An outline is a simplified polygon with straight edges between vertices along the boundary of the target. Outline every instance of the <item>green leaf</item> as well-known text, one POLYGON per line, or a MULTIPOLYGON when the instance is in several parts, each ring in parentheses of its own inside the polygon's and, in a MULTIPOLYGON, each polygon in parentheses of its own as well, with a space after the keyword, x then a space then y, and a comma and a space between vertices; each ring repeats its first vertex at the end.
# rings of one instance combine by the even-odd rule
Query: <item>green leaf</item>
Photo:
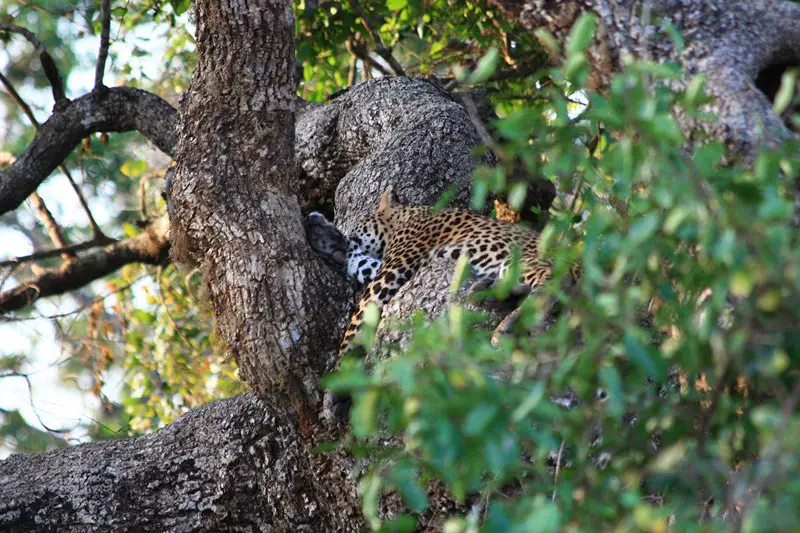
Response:
POLYGON ((495 72, 499 59, 499 55, 498 51, 495 47, 491 47, 488 51, 478 62, 476 69, 469 77, 466 82, 467 85, 476 85, 484 82, 495 72))
POLYGON ((359 490, 362 500, 362 509, 366 518, 368 519, 373 527, 377 527, 380 522, 378 513, 379 505, 380 491, 382 483, 381 477, 375 472, 371 472, 363 477, 359 483, 359 490))
POLYGON ((557 41, 553 35, 543 28, 539 27, 534 32, 535 37, 539 40, 541 44, 553 60, 556 60, 560 55, 560 48, 557 41))
POLYGON ((392 518, 392 519, 382 523, 379 531, 382 533, 413 533, 417 528, 417 524, 415 518, 409 515, 402 515, 392 518))
POLYGON ((675 47, 675 51, 679 54, 682 53, 685 48, 685 42, 681 33, 679 29, 667 18, 663 18, 661 21, 661 25, 666 31, 670 39, 673 43, 675 47))
POLYGON ((120 171, 125 175, 129 177, 134 178, 141 176, 147 169, 147 163, 142 160, 126 160, 120 167, 120 171))
POLYGON ((176 15, 180 15, 187 11, 191 4, 191 0, 170 0, 171 5, 172 5, 176 15))
POLYGON ((513 529, 514 532, 537 533, 551 533, 560 530, 561 519, 559 510, 557 506, 550 502, 546 502, 540 507, 533 511, 524 522, 513 529))
POLYGON ((398 489, 406 504, 412 511, 419 513, 424 512, 428 506, 428 499, 427 494, 421 487, 418 480, 419 476, 418 471, 404 462, 392 468, 389 474, 389 480, 392 485, 398 489))
POLYGON ((649 213, 634 224, 631 228, 628 235, 628 243, 633 246, 638 246, 648 240, 654 235, 658 228, 660 223, 660 218, 658 213, 649 213))
POLYGON ((673 471, 682 461, 684 459, 686 452, 686 445, 682 442, 678 442, 662 451, 655 460, 651 463, 650 468, 652 471, 661 473, 673 471))
POLYGON ((681 77, 680 65, 673 63, 657 63, 650 61, 638 61, 629 65, 629 71, 644 74, 648 74, 658 78, 677 79, 681 77))
POLYGON ((650 353, 646 347, 635 335, 630 332, 625 332, 623 339, 623 343, 629 359, 641 369, 646 376, 656 379, 661 378, 663 373, 662 362, 660 357, 650 353))
POLYGON ((354 398, 354 404, 351 410, 351 416, 352 430, 353 434, 359 437, 366 437, 372 434, 375 430, 376 425, 377 405, 379 397, 377 389, 370 389, 368 391, 356 394, 354 398))
POLYGON ((386 5, 389 10, 394 11, 398 11, 404 9, 408 4, 407 0, 387 0, 386 5))
POLYGON ((522 207, 526 197, 527 193, 527 187, 526 183, 522 182, 518 182, 513 184, 510 191, 508 195, 508 202, 512 209, 519 211, 522 207))
POLYGON ((464 433, 471 436, 477 435, 485 430, 499 412, 499 406, 495 404, 484 403, 480 403, 468 413, 464 423, 464 433))
POLYGON ((796 69, 787 69, 783 74, 780 87, 775 97, 773 104, 774 111, 777 115, 781 115, 790 105, 795 95, 795 88, 798 75, 800 70, 796 69))
POLYGON ((592 13, 585 13, 575 22, 566 43, 566 50, 568 58, 574 55, 583 53, 590 45, 595 32, 596 22, 596 16, 592 13))
POLYGON ((516 422, 520 422, 536 407, 543 397, 545 392, 545 388, 544 383, 536 381, 528 394, 520 405, 516 408, 512 414, 512 419, 516 422))

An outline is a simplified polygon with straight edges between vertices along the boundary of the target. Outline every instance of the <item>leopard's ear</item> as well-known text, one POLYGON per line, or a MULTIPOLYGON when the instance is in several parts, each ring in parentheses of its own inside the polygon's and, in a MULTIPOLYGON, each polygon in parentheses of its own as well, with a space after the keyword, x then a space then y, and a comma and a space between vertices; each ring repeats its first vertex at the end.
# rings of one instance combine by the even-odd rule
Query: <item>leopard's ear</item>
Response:
POLYGON ((391 212, 393 200, 392 191, 392 186, 390 185, 380 197, 378 207, 375 214, 379 217, 383 215, 388 216, 391 212))

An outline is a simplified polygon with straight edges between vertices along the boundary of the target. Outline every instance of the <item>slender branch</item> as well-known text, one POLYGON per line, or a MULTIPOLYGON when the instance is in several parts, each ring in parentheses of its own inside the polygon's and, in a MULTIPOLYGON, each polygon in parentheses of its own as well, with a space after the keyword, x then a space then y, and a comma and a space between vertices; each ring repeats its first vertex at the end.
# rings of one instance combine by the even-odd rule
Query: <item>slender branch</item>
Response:
POLYGON ((102 0, 101 7, 101 20, 102 26, 100 40, 100 45, 95 73, 95 81, 94 90, 96 91, 104 87, 103 78, 109 47, 110 21, 110 0, 102 0))
POLYGON ((30 197, 31 203, 38 214, 51 240, 56 247, 62 249, 61 255, 63 260, 70 260, 74 256, 68 251, 64 250, 69 244, 61 231, 60 227, 38 192, 34 192, 30 197))
POLYGON ((96 247, 111 244, 119 242, 105 237, 101 239, 94 239, 81 243, 69 245, 65 245, 56 249, 39 251, 28 255, 16 257, 0 261, 0 267, 5 267, 31 261, 36 261, 66 254, 73 258, 75 253, 96 247))
POLYGON ((555 501, 557 493, 558 476, 560 471, 563 452, 565 444, 565 440, 562 440, 558 452, 555 468, 553 486, 553 493, 552 491, 551 501, 555 501))
POLYGON ((166 236, 168 225, 167 217, 162 217, 149 226, 139 235, 113 243, 102 249, 78 258, 70 263, 66 263, 60 267, 46 270, 34 278, 12 289, 0 293, 0 312, 6 312, 22 308, 31 304, 39 298, 55 295, 75 290, 109 274, 130 263, 161 264, 168 260, 169 241, 166 236))
POLYGON ((371 78, 370 68, 374 68, 379 71, 385 76, 391 76, 393 73, 372 57, 371 58, 369 51, 364 43, 358 39, 358 34, 356 35, 357 40, 350 40, 346 41, 345 46, 348 52, 362 60, 364 63, 364 72, 365 78, 371 78))
POLYGON ((18 34, 24 37, 30 43, 34 46, 35 51, 39 53, 40 61, 45 74, 51 86, 53 96, 56 108, 69 102, 64 91, 63 82, 57 67, 54 61, 34 33, 27 29, 13 24, 0 24, 0 31, 5 32, 18 34))
POLYGON ((175 133, 176 111, 172 106, 157 96, 142 90, 125 87, 115 87, 101 93, 90 93, 75 100, 68 106, 55 112, 41 127, 22 155, 11 165, 0 172, 0 214, 14 209, 24 201, 54 169, 58 167, 79 142, 92 133, 99 131, 139 131, 165 153, 172 155, 177 141, 175 133))
MULTIPOLYGON (((96 221, 80 188, 72 177, 68 169, 62 164, 59 167, 66 176, 75 192, 82 207, 87 216, 90 226, 92 229, 94 239, 98 241, 103 241, 110 242, 110 240, 103 232, 96 221)), ((83 171, 83 160, 81 157, 80 162, 81 173, 83 174, 85 183, 85 175, 83 171)))
MULTIPOLYGON (((67 246, 68 242, 62 234, 61 229, 39 194, 35 191, 30 198, 34 208, 37 212, 50 238, 55 246, 59 248, 63 248, 67 246)), ((0 80, 11 97, 38 130, 39 125, 31 109, 18 93, 10 82, 4 75, 0 73, 0 80)), ((68 253, 64 253, 61 258, 68 260, 73 256, 68 253)))
POLYGON ((356 0, 348 0, 356 15, 361 19, 363 25, 374 41, 376 49, 376 53, 388 63, 396 75, 404 76, 405 72, 399 63, 385 46, 376 28, 376 25, 369 15, 356 0))
POLYGON ((350 50, 350 47, 347 48, 350 52, 349 68, 348 75, 348 87, 354 85, 356 81, 357 69, 357 64, 358 56, 350 50))

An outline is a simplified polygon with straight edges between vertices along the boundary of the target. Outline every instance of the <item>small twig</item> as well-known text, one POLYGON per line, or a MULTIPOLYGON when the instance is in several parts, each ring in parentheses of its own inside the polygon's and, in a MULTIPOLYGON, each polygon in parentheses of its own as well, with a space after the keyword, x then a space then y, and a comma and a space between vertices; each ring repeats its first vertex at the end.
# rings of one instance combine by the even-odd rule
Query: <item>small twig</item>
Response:
POLYGON ((65 428, 61 429, 55 429, 51 428, 44 422, 39 414, 39 411, 35 404, 33 388, 29 374, 13 371, 0 376, 4 378, 9 377, 15 377, 22 378, 26 383, 29 395, 29 403, 40 425, 49 433, 59 434, 68 433, 76 428, 73 428, 68 429, 65 428))
MULTIPOLYGON (((87 202, 85 198, 77 184, 73 179, 71 175, 65 167, 62 164, 60 167, 67 177, 76 193, 81 204, 87 216, 91 228, 92 228, 94 239, 98 240, 105 239, 109 239, 102 231, 92 214, 87 202)), ((80 169, 85 181, 85 174, 83 164, 83 159, 79 158, 80 169)))
POLYGON ((349 62, 348 81, 348 86, 352 86, 356 83, 357 67, 357 59, 358 61, 357 55, 351 54, 349 62))
POLYGON ((102 0, 101 5, 101 24, 102 24, 100 40, 100 45, 95 73, 95 81, 94 90, 99 91, 104 87, 103 78, 108 53, 110 28, 110 0, 102 0))
POLYGON ((34 33, 27 29, 13 24, 0 24, 0 31, 22 35, 26 40, 34 46, 35 51, 39 53, 40 61, 45 74, 51 86, 53 96, 56 106, 69 101, 65 94, 62 79, 54 61, 34 33))
POLYGON ((50 258, 59 255, 68 254, 73 257, 74 253, 100 246, 107 245, 118 241, 104 236, 100 239, 93 239, 89 241, 81 243, 64 246, 56 249, 40 251, 27 255, 0 261, 0 267, 12 266, 27 262, 50 258))
POLYGON ((558 476, 560 471, 561 461, 562 456, 565 443, 562 439, 560 446, 557 457, 556 461, 554 477, 554 486, 551 501, 555 501, 557 490, 558 476))
POLYGON ((29 314, 18 317, 4 315, 0 315, 0 323, 23 322, 42 319, 53 320, 72 317, 109 297, 132 288, 132 286, 150 275, 150 272, 145 272, 130 282, 114 289, 105 294, 96 297, 89 302, 81 305, 70 311, 48 315, 41 315, 29 314))
MULTIPOLYGON (((38 214, 54 246, 63 250, 70 245, 62 233, 59 225, 54 218, 51 212, 46 205, 38 192, 33 192, 30 197, 31 203, 38 214)), ((61 253, 62 259, 68 261, 73 259, 74 255, 67 251, 61 253)))
POLYGON ((348 0, 356 15, 361 19, 363 25, 374 41, 376 49, 376 53, 388 63, 396 75, 404 76, 405 72, 399 63, 385 46, 377 30, 374 22, 368 14, 356 0, 348 0))
POLYGON ((145 175, 140 179, 139 186, 139 195, 140 211, 142 219, 145 223, 149 220, 147 213, 146 196, 146 182, 148 179, 145 175))

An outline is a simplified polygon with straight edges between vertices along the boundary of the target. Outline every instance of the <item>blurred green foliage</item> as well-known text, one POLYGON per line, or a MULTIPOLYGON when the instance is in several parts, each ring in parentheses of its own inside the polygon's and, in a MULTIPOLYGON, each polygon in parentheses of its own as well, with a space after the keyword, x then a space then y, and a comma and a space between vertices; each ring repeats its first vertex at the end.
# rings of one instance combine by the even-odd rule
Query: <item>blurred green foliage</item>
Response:
MULTIPOLYGON (((543 90, 551 109, 524 108, 497 122, 498 146, 507 160, 522 159, 531 175, 548 177, 576 196, 562 195, 541 237, 542 249, 554 262, 555 278, 525 303, 518 328, 495 349, 489 343, 490 332, 473 327, 484 317, 455 305, 429 325, 417 318, 409 347, 369 365, 352 359, 326 382, 334 390, 352 392, 351 433, 343 442, 354 453, 371 458, 361 479, 363 510, 374 530, 413 530, 418 514, 384 520, 379 501, 386 492, 398 492, 410 510, 423 514, 428 508, 427 490, 435 480, 466 507, 463 515, 449 518, 444 531, 699 531, 787 531, 800 529, 800 419, 796 410, 800 395, 800 251, 797 228, 793 226, 793 179, 800 171, 797 141, 759 153, 753 166, 745 166, 714 141, 686 153, 673 109, 697 116, 706 100, 703 79, 690 80, 685 91, 674 92, 664 83, 682 76, 677 66, 634 63, 613 79, 608 95, 590 94, 588 107, 576 118, 570 118, 563 85, 579 91, 589 74, 583 52, 594 29, 591 17, 576 23, 561 66, 546 73, 554 83, 543 90), (561 311, 545 332, 529 335, 542 321, 541 303, 551 294, 561 303, 561 311), (566 295, 562 281, 576 260, 582 267, 582 277, 575 292, 566 295)), ((506 167, 476 172, 475 204, 481 205, 488 191, 511 192, 506 167)), ((363 337, 371 345, 374 330, 363 337)))

